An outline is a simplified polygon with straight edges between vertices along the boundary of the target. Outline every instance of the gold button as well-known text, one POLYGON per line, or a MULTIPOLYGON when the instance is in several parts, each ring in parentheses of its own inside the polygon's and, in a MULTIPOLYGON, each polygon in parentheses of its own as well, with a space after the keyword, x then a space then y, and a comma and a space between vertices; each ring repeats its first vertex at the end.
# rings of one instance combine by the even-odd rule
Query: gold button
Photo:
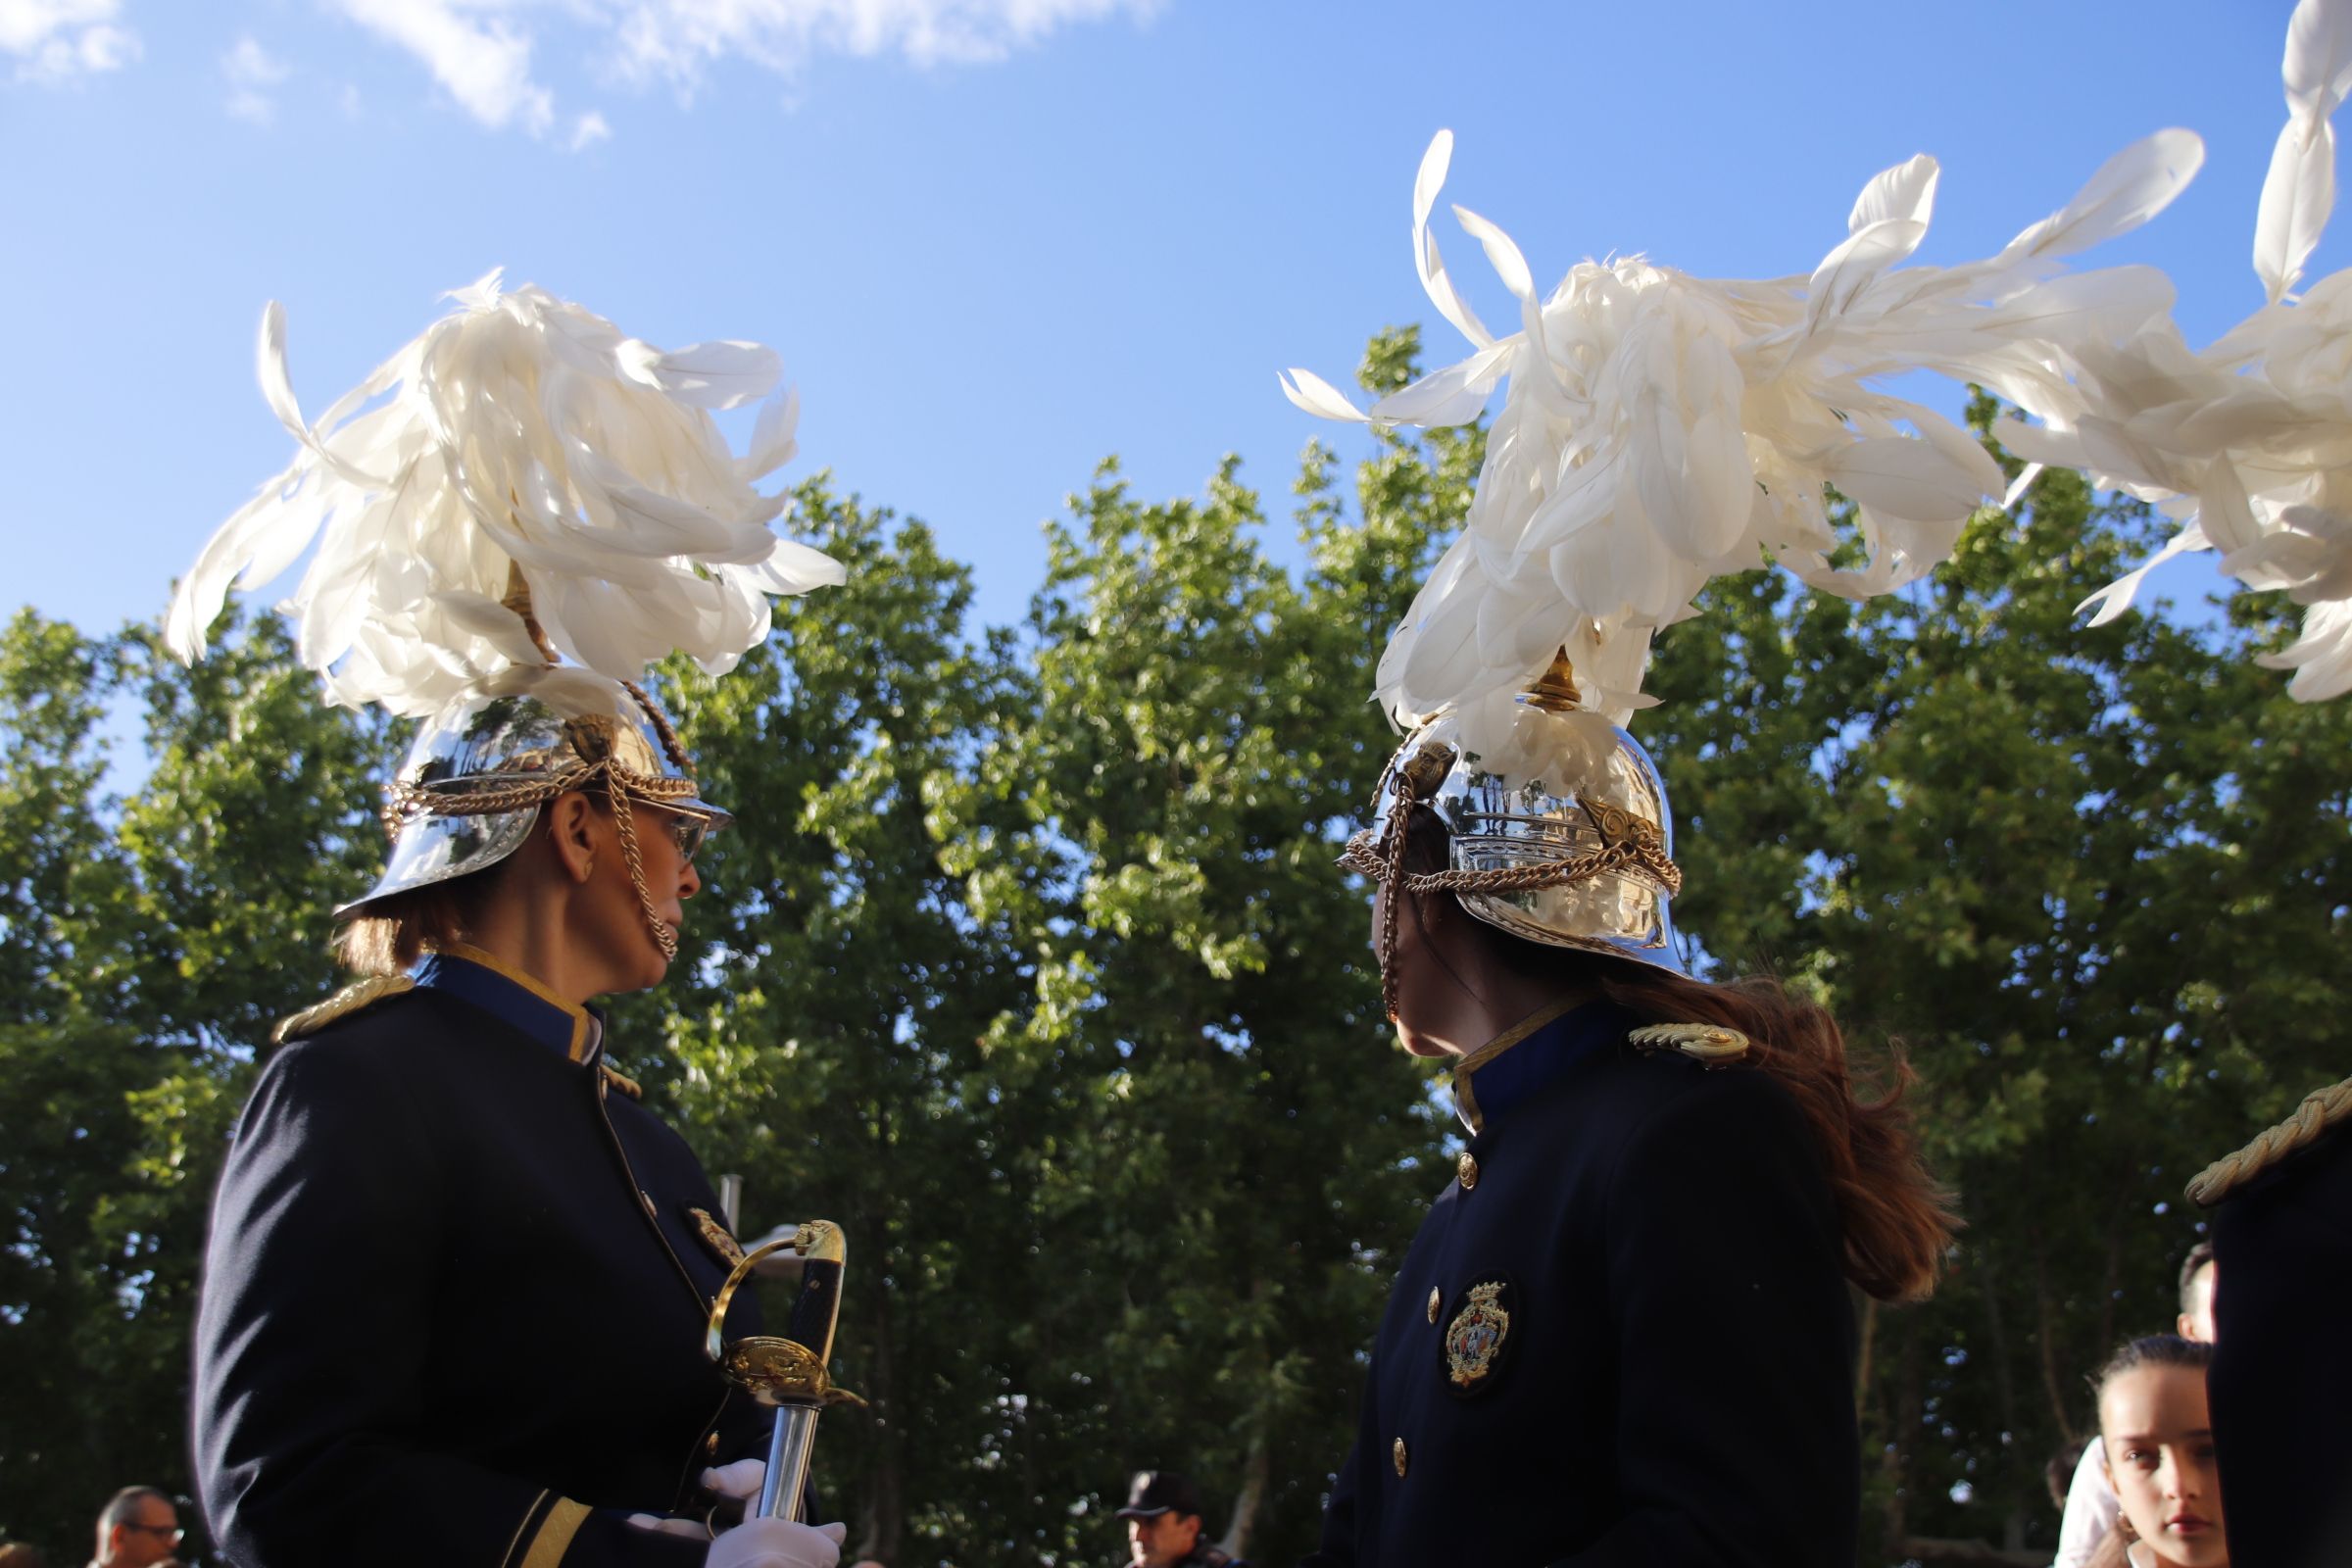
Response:
POLYGON ((1393 1448, 1393 1461, 1396 1474, 1401 1479, 1405 1477, 1408 1467, 1408 1453, 1404 1441, 1399 1438, 1395 1441, 1393 1448))
POLYGON ((1459 1155, 1457 1163, 1457 1175, 1460 1185, 1465 1191, 1474 1189, 1479 1179, 1479 1166, 1474 1156, 1468 1151, 1459 1155))
POLYGON ((706 1446, 706 1451, 709 1456, 715 1458, 719 1448, 719 1436, 715 1431, 708 1436, 706 1446))
POLYGON ((648 1192, 640 1189, 640 1198, 645 1212, 651 1218, 658 1218, 659 1211, 656 1202, 648 1192))
POLYGON ((1442 1299, 1440 1290, 1434 1286, 1430 1292, 1427 1303, 1427 1319, 1431 1324, 1436 1324, 1441 1309, 1442 1299))

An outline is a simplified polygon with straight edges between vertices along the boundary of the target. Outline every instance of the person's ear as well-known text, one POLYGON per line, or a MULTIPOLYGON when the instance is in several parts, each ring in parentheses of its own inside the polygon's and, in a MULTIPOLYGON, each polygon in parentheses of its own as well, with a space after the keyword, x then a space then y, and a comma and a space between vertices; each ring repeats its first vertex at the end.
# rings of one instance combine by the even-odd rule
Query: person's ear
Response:
POLYGON ((550 839, 563 871, 572 882, 584 884, 593 872, 597 847, 592 804, 581 791, 567 791, 553 798, 545 808, 550 839))

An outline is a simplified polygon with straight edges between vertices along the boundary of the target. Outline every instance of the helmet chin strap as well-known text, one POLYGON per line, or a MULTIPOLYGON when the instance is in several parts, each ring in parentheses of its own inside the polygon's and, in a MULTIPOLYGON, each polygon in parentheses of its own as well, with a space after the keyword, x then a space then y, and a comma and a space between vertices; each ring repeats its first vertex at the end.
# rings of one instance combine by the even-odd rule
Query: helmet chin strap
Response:
POLYGON ((654 941, 667 961, 674 961, 678 949, 677 931, 658 913, 647 888, 629 791, 615 780, 607 793, 624 861, 639 907, 654 941))

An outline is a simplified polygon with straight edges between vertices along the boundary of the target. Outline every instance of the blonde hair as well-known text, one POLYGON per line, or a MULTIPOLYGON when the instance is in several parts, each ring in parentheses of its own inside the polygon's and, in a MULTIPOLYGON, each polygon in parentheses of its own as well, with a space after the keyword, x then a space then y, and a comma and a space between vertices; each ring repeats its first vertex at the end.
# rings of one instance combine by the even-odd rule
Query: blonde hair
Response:
POLYGON ((454 879, 388 896, 371 904, 367 911, 344 922, 330 940, 330 948, 339 964, 360 978, 407 973, 426 951, 470 940, 471 917, 498 866, 494 866, 454 879))

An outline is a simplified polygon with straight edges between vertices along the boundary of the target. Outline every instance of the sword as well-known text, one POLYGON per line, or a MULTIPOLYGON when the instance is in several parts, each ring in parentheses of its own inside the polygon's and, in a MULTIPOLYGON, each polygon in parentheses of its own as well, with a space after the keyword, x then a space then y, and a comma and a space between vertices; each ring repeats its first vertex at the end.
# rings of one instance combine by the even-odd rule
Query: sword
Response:
POLYGON ((865 1405, 865 1399, 832 1385, 827 1369, 836 1326, 847 1256, 846 1237, 831 1221, 813 1220, 800 1225, 792 1236, 771 1241, 751 1250, 736 1264, 713 1301, 706 1336, 706 1351, 726 1377, 775 1412, 764 1480, 754 1516, 798 1520, 814 1439, 817 1417, 832 1404, 865 1405), (755 1336, 728 1342, 723 1337, 724 1320, 734 1293, 763 1257, 788 1248, 803 1259, 801 1286, 782 1337, 755 1336))

